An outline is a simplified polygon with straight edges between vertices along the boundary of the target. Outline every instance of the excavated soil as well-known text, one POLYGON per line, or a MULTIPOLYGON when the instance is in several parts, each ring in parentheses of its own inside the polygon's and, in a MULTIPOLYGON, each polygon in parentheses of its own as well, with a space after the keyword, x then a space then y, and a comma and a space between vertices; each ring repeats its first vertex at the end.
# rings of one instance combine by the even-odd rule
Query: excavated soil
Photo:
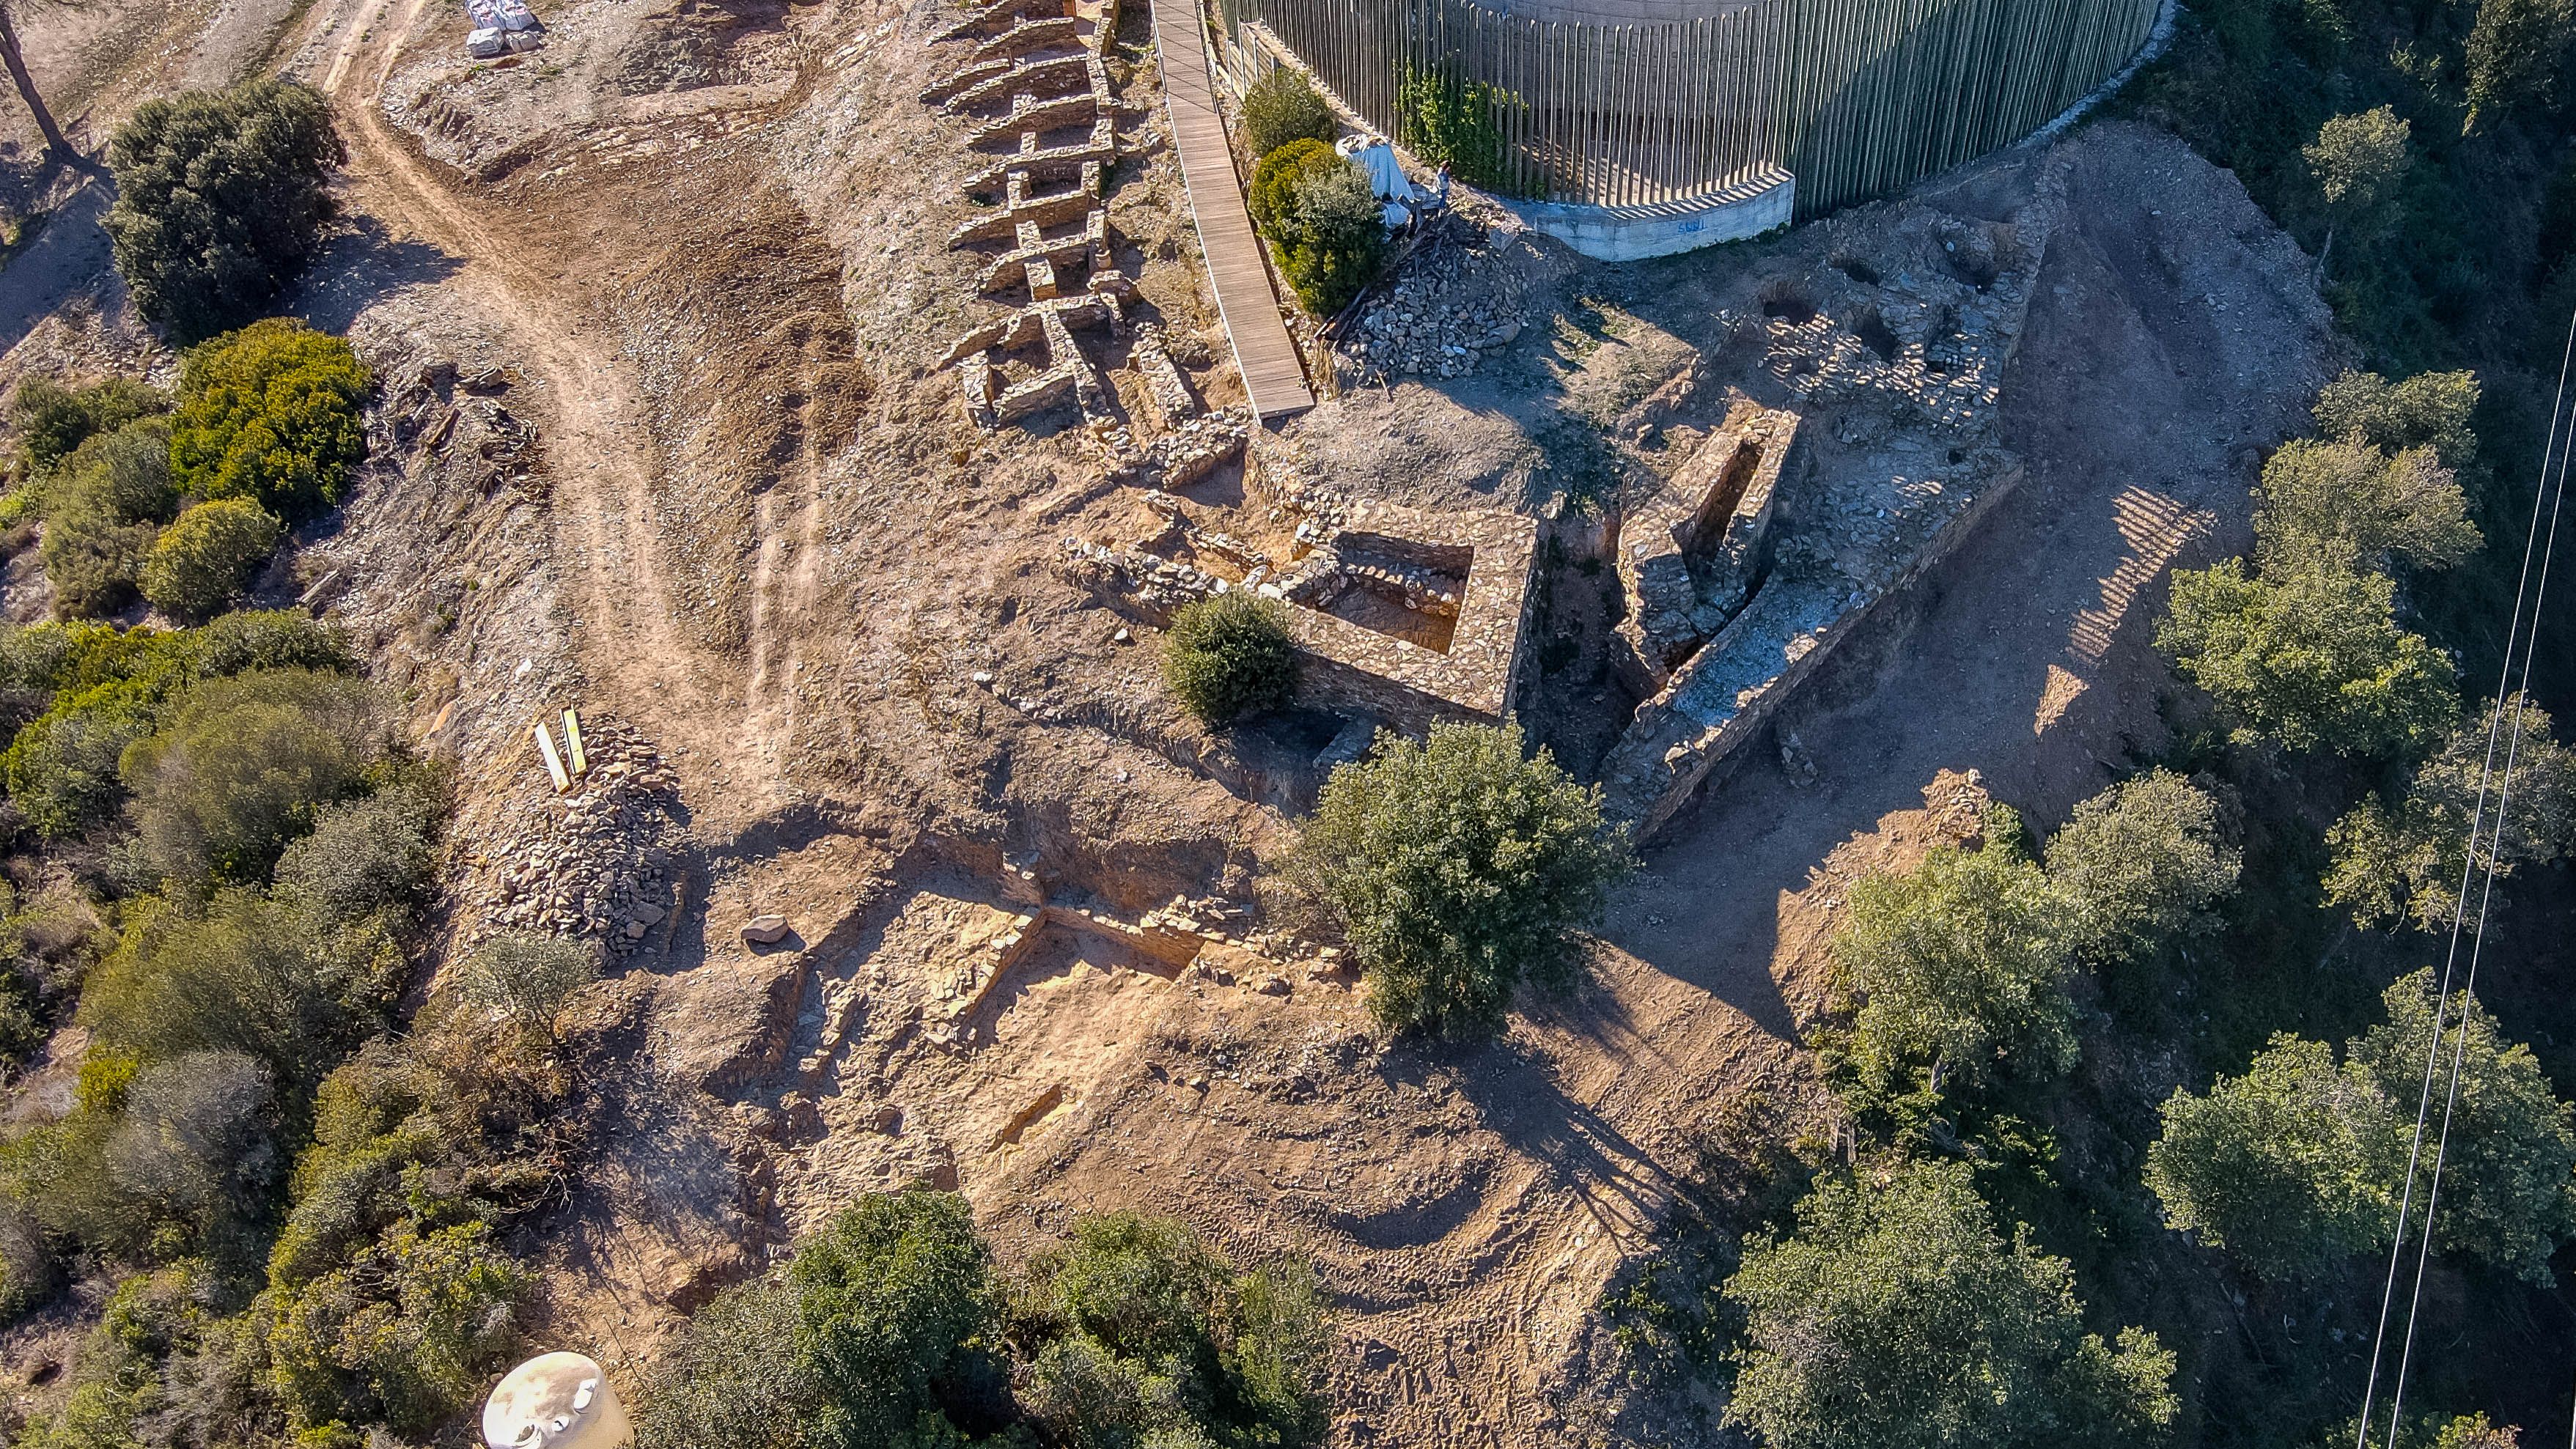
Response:
MULTIPOLYGON (((940 69, 941 5, 751 0, 546 5, 547 48, 504 64, 465 61, 460 16, 424 0, 316 0, 279 52, 334 98, 350 147, 349 226, 293 301, 353 337, 383 380, 375 460, 350 506, 269 581, 271 599, 311 594, 360 637, 464 786, 451 869, 454 934, 467 937, 553 829, 618 912, 654 905, 579 1018, 608 1113, 601 1163, 540 1249, 554 1272, 538 1336, 634 1372, 688 1311, 859 1192, 919 1180, 958 1185, 1007 1245, 1033 1244, 1093 1207, 1177 1213, 1241 1257, 1310 1256, 1340 1309, 1337 1443, 1406 1446, 1565 1444, 1690 1422, 1688 1408, 1628 1401, 1596 1306, 1605 1285, 1652 1246, 1714 1123, 1757 1092, 1804 1126, 1823 1113, 1795 1037, 1821 993, 1824 942, 1848 879, 1971 831, 1981 787, 2049 821, 2157 735, 2162 671, 2145 639, 2165 570, 2238 544, 2255 461, 2326 374, 2330 340, 2302 260, 2226 176, 2159 134, 2106 124, 1850 220, 1686 259, 1603 268, 1524 236, 1467 267, 1509 267, 1520 316, 1455 375, 1352 372, 1340 397, 1256 446, 1253 466, 1411 504, 1546 511, 1572 536, 1682 454, 1696 415, 1650 401, 1678 375, 1769 394, 1728 310, 1834 261, 1835 228, 1899 226, 1909 206, 1989 227, 2047 173, 2065 190, 1988 429, 2024 470, 2019 490, 1805 688, 1766 757, 1737 770, 1670 831, 1612 917, 1586 985, 1474 1049, 1387 1040, 1338 962, 1258 914, 1256 882, 1338 721, 1300 715, 1224 738, 1189 723, 1156 681, 1150 642, 1048 568, 1063 536, 1133 536, 1152 519, 1066 415, 979 435, 938 356, 998 306, 975 292, 982 256, 942 244, 976 210, 960 183, 992 158, 915 93, 940 69), (563 823, 526 730, 568 705, 615 724, 669 795, 563 823), (736 931, 762 911, 789 918, 786 942, 751 948, 736 931), (1154 946, 1157 919, 1190 939, 1191 965, 1154 946)), ((1122 153, 1107 199, 1120 265, 1210 407, 1240 400, 1157 109, 1153 52, 1135 15, 1111 51, 1122 153)), ((1524 709, 1578 768, 1599 759, 1632 702, 1603 665, 1610 612, 1571 556, 1551 580, 1573 661, 1542 675, 1524 709)), ((163 365, 109 296, 103 314, 51 307, 0 367, 163 365)), ((1233 469, 1192 490, 1194 503, 1258 520, 1233 469)))

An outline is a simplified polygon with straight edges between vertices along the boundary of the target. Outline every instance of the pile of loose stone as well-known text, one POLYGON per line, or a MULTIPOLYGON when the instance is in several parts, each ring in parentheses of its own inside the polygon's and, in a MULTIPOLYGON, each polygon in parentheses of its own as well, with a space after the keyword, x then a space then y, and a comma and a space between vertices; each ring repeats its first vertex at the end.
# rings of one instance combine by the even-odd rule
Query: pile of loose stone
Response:
MULTIPOLYGON (((1498 233, 1477 229, 1471 242, 1441 239, 1427 245, 1404 262, 1397 279, 1345 333, 1340 349, 1360 369, 1364 381, 1387 375, 1417 374, 1451 378, 1472 374, 1487 353, 1509 345, 1520 333, 1527 289, 1526 277, 1504 256, 1498 233)), ((1450 225, 1473 228, 1463 218, 1450 225)))
POLYGON ((478 897, 484 924, 477 936, 505 929, 594 942, 612 956, 642 948, 676 905, 673 867, 684 838, 676 779, 665 762, 633 728, 607 717, 584 717, 582 732, 589 769, 558 795, 542 767, 529 770, 518 798, 505 806, 486 856, 487 880, 478 897))

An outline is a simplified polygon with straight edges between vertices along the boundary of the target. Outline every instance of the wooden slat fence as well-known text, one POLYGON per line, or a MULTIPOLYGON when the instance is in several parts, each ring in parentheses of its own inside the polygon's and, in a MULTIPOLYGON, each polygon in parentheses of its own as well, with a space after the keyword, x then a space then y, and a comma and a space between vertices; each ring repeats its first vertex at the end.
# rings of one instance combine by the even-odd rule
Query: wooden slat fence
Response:
POLYGON ((1712 194, 1755 163, 1774 162, 1795 172, 1802 217, 1889 192, 2020 139, 2110 77, 2148 40, 2159 0, 1764 0, 1728 13, 1690 20, 1612 26, 1506 16, 1469 0, 1215 0, 1223 27, 1240 46, 1240 26, 1259 21, 1373 126, 1402 138, 1408 129, 1400 94, 1408 76, 1493 87, 1503 155, 1499 189, 1539 200, 1643 208, 1712 194))

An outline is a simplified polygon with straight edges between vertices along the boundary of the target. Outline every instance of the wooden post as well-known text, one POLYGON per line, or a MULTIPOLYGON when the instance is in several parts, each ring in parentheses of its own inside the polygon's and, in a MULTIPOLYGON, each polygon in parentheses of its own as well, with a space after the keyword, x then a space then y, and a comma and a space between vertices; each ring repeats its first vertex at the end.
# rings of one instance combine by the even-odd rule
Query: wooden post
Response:
POLYGON ((540 720, 532 728, 533 737, 558 793, 568 791, 571 781, 546 723, 540 720))
POLYGON ((587 775, 588 765, 585 747, 576 710, 568 707, 561 712, 565 738, 569 772, 575 776, 587 775))

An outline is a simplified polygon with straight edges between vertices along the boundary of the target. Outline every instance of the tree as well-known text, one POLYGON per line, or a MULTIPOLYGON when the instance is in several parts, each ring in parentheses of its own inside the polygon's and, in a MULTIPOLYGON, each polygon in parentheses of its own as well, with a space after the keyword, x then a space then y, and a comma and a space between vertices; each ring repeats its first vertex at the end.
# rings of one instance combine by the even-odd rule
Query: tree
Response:
POLYGON ((105 220, 117 265, 142 312, 186 338, 205 337, 257 314, 315 249, 322 226, 336 214, 327 181, 346 156, 321 94, 299 83, 261 78, 220 92, 196 91, 145 101, 115 133, 107 152, 119 195, 105 220))
POLYGON ((2280 1281, 2325 1278, 2358 1253, 2386 1246, 2395 1210, 2390 1187, 2402 1167, 2397 1104, 2365 1071, 2337 1069, 2330 1046, 2277 1033, 2241 1077, 2219 1079, 2204 1097, 2177 1091, 2162 1105, 2163 1133, 2149 1149, 2144 1180, 2162 1204, 2167 1225, 2211 1247, 2224 1248, 2266 1279, 2280 1281))
POLYGON ((159 535, 143 558, 136 582, 144 598, 161 611, 185 619, 202 619, 221 611, 239 596, 250 574, 272 554, 283 531, 282 524, 252 501, 228 497, 194 505, 159 535))
POLYGON ((1327 103, 1301 73, 1280 64, 1247 88, 1242 108, 1244 148, 1257 161, 1297 139, 1312 139, 1329 148, 1338 136, 1339 127, 1327 103))
POLYGON ((1284 707, 1293 694, 1298 664, 1283 604, 1238 590, 1185 604, 1175 615, 1165 640, 1162 664, 1167 685, 1191 714, 1212 727, 1227 724, 1243 716, 1284 707))
POLYGON ((1999 1070, 2034 1078, 2064 1072, 2075 1061, 2074 1007, 2065 987, 2070 965, 2065 935, 2067 908, 2036 864, 1997 844, 1980 849, 1937 848, 1911 873, 1871 875, 1855 882, 1832 948, 1841 982, 1860 1002, 1852 1024, 1855 1048, 1864 1065, 1882 1075, 1903 1064, 1929 1065, 1939 1077, 1980 1081, 1999 1070))
MULTIPOLYGON (((2419 931, 2447 932, 2460 908, 2459 888, 2471 861, 2472 815, 2476 815, 2476 868, 2509 877, 2520 864, 2555 862, 2576 848, 2576 753, 2557 741, 2549 714, 2517 693, 2501 713, 2490 750, 2490 708, 2475 709, 2455 726, 2442 748, 2416 768, 2403 796, 2391 807, 2375 793, 2331 827, 2326 837, 2333 859, 2322 885, 2327 903, 2351 908, 2356 924, 2367 927, 2408 919, 2419 931), (2509 791, 2504 769, 2511 751, 2509 791)), ((2465 924, 2477 930, 2483 902, 2473 893, 2465 924)))
POLYGON ((991 1381, 1004 1301, 964 1200, 954 1194, 918 1190, 862 1197, 801 1246, 787 1274, 797 1296, 796 1340, 823 1391, 814 1441, 838 1449, 937 1440, 956 1434, 955 1412, 971 1417, 976 1387, 991 1381))
POLYGON ((597 979, 599 970, 596 950, 561 938, 506 931, 488 938, 460 963, 456 985, 464 999, 505 1021, 550 1038, 556 1035, 563 1012, 573 992, 597 979))
POLYGON ((1610 889, 1632 866, 1624 829, 1604 825, 1599 790, 1572 781, 1544 748, 1525 760, 1520 727, 1440 723, 1422 745, 1382 731, 1373 759, 1336 767, 1299 844, 1292 868, 1339 919, 1366 972, 1371 1011, 1389 1027, 1462 1033, 1496 1028, 1524 977, 1552 987, 1570 982, 1576 961, 1575 931, 1599 918, 1610 889))
POLYGON ((2348 371, 2321 390, 2311 412, 2318 429, 2326 438, 2363 443, 2391 454, 2422 447, 2432 447, 2444 465, 2457 470, 2474 460, 2478 440, 2469 426, 2482 394, 2476 374, 2466 371, 2420 373, 2393 384, 2377 373, 2348 371))
POLYGON ((2298 566, 2276 577, 2248 578, 2240 560, 2227 559, 2208 569, 2176 571, 2168 611, 2158 624, 2155 642, 2180 672, 2214 697, 2240 745, 2266 739, 2297 750, 2326 749, 2342 755, 2373 755, 2426 748, 2438 740, 2457 710, 2450 665, 2429 642, 2394 622, 2394 584, 2382 575, 2321 566, 2298 566))
POLYGON ((2329 211, 2329 229, 2316 266, 2321 276, 2339 227, 2373 234, 2384 223, 2386 207, 2412 163, 2410 124, 2385 105, 2369 111, 2332 117, 2321 125, 2316 140, 2303 148, 2303 156, 2329 211))
POLYGON ((2179 1405, 2169 1386, 2176 1358, 2142 1328, 2123 1329, 2115 1347, 2085 1329, 2069 1263, 2035 1249, 2025 1231, 2009 1244, 1997 1234, 1965 1163, 1914 1163, 1884 1175, 1822 1181, 1797 1207, 1797 1229, 1784 1239, 1748 1238, 1741 1267, 1724 1285, 1724 1294, 1745 1316, 1737 1384, 1725 1418, 1755 1431, 1773 1449, 2030 1449, 2131 1444, 2169 1423, 2179 1405))
POLYGON ((2179 775, 2157 768, 2081 803, 2045 849, 2050 880, 2072 911, 2079 948, 2095 961, 2143 961, 2179 938, 2209 933, 2218 923, 2212 908, 2235 890, 2242 858, 2222 837, 2216 801, 2179 775))
POLYGON ((2478 130, 2483 122, 2520 105, 2545 102, 2555 87, 2558 71, 2576 24, 2569 0, 2481 0, 2465 47, 2468 110, 2463 134, 2478 130))
MULTIPOLYGON (((2501 1042, 2494 1021, 2473 998, 2458 992, 2449 1003, 2436 1057, 2430 1132, 2441 1130, 2446 1104, 2449 1112, 2433 1241, 2438 1251, 2476 1258, 2539 1285, 2553 1282, 2548 1260, 2576 1231, 2576 1109, 2559 1100, 2527 1044, 2501 1042), (2456 1096, 2450 1091, 2456 1053, 2459 1073, 2456 1096)), ((2421 1100, 2427 1049, 2433 1046, 2437 991, 2430 968, 2403 977, 2382 995, 2388 1020, 2349 1043, 2348 1060, 2402 1106, 2421 1100)), ((2429 1193, 2419 1188, 2415 1211, 2420 1214, 2429 1193)))
POLYGON ((174 479, 182 491, 207 499, 246 499, 291 522, 311 517, 337 502, 367 450, 361 407, 373 381, 346 341, 314 331, 291 319, 271 318, 200 345, 184 357, 170 448, 174 479))
POLYGON ((2255 527, 2258 556, 2267 575, 2307 566, 2385 571, 2399 555, 2421 567, 2446 568, 2466 558, 2482 544, 2481 535, 2466 515, 2466 498, 2452 470, 2442 465, 2433 447, 2414 447, 2390 457, 2368 443, 2297 440, 2284 444, 2265 465, 2258 488, 2255 527))
POLYGON ((64 136, 26 66, 9 6, 0 2, 0 62, 4 62, 14 84, 44 136, 48 157, 57 162, 71 161, 76 154, 64 136))
MULTIPOLYGON (((2328 1046, 2279 1033, 2239 1079, 2222 1079, 2205 1098, 2178 1092, 2163 1106, 2164 1134, 2150 1149, 2145 1180, 2163 1203, 2169 1224, 2228 1251, 2267 1279, 2324 1277, 2350 1255, 2388 1245, 2410 1158, 2427 1175, 2437 1150, 2444 1163, 2432 1242, 2441 1252, 2476 1258, 2537 1283, 2549 1282, 2548 1258, 2576 1231, 2576 1110, 2558 1100, 2527 1046, 2500 1042, 2492 1019, 2464 992, 2452 997, 2436 1052, 2434 980, 2428 968, 2397 981, 2382 995, 2387 1021, 2348 1042, 2340 1070, 2328 1046), (2430 1107, 2420 1154, 2416 1153, 2414 1108, 2430 1107), (2458 1095, 2450 1093, 2454 1052, 2459 1053, 2458 1095), (2431 1099, 2425 1099, 2428 1053, 2433 1053, 2431 1099)), ((2420 1233, 2431 1190, 2418 1176, 2409 1231, 2420 1233)))

